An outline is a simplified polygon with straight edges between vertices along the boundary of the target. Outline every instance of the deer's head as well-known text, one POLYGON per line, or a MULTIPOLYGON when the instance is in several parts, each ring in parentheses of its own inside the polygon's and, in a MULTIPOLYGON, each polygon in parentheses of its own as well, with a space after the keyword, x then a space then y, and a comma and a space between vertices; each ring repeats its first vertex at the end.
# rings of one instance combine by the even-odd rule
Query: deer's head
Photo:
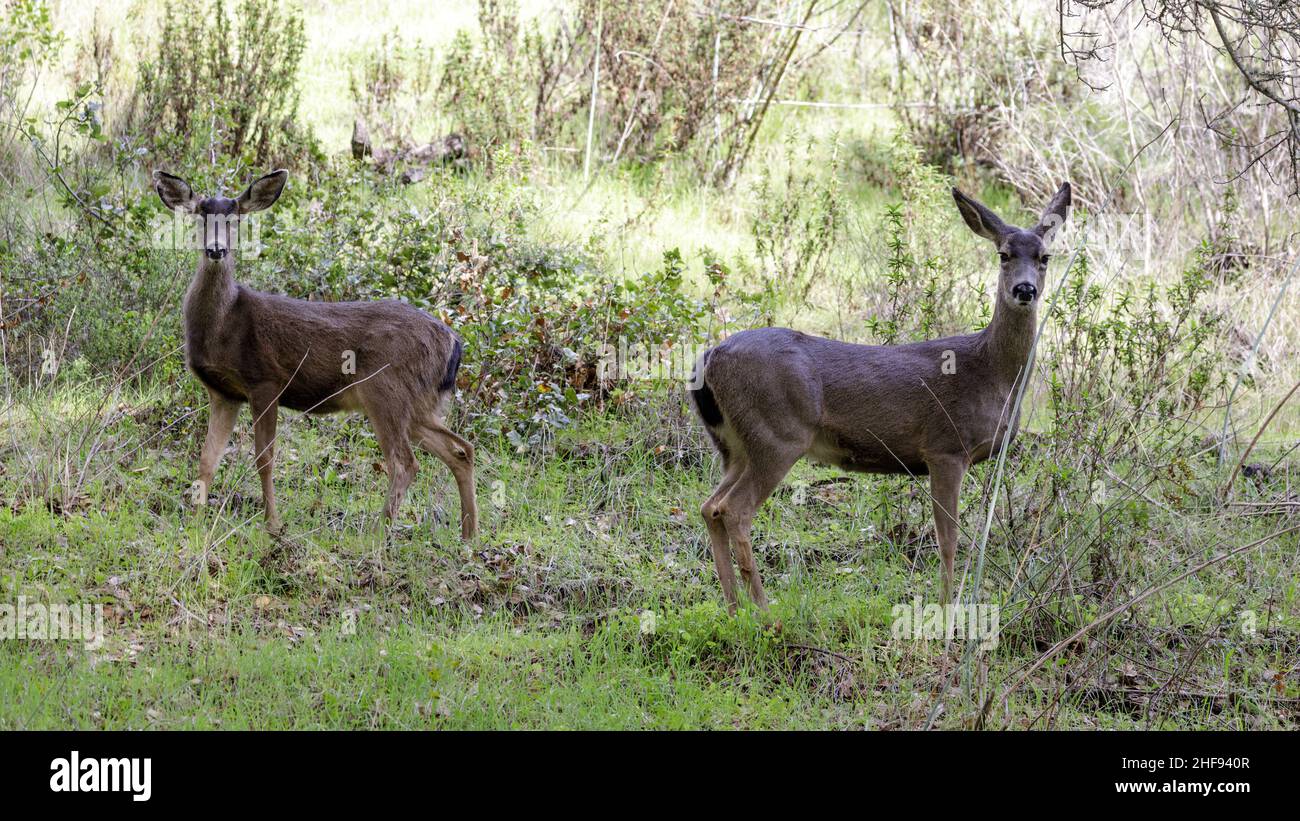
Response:
POLYGON ((163 203, 169 210, 180 210, 201 220, 203 227, 203 249, 207 259, 215 262, 223 260, 238 241, 238 220, 243 215, 268 208, 279 198, 287 181, 288 171, 276 170, 257 179, 235 199, 217 196, 199 198, 184 179, 161 171, 155 173, 155 189, 163 203))
POLYGON ((1067 181, 1061 185, 1034 228, 1026 229, 1008 225, 987 207, 956 188, 952 189, 953 197, 967 225, 977 234, 993 242, 997 248, 1000 260, 999 301, 1013 310, 1030 310, 1043 291, 1045 273, 1049 259, 1048 247, 1054 234, 1065 223, 1071 203, 1071 187, 1067 181))

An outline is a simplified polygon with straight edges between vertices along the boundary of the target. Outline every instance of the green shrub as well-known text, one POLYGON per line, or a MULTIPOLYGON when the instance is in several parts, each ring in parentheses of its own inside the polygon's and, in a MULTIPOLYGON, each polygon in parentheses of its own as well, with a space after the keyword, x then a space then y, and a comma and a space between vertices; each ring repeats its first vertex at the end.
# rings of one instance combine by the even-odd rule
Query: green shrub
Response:
POLYGON ((298 117, 297 73, 306 43, 301 12, 276 0, 242 0, 232 18, 222 3, 205 13, 196 13, 190 5, 168 0, 152 57, 142 63, 131 116, 122 130, 146 143, 160 160, 185 168, 199 159, 219 155, 246 166, 302 166, 304 159, 319 156, 319 150, 298 117))

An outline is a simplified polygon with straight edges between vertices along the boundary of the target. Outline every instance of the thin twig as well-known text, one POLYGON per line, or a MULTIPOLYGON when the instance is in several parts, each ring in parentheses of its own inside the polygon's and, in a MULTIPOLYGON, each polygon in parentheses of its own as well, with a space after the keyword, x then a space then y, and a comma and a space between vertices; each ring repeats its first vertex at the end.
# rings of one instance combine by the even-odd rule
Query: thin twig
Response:
POLYGON ((1299 380, 1277 404, 1261 426, 1237 462, 1227 482, 1221 490, 1220 495, 1226 497, 1230 490, 1237 475, 1245 461, 1256 445, 1264 432, 1281 409, 1300 387, 1300 381, 1299 380))
MULTIPOLYGON (((1005 705, 1011 694, 1023 684, 1034 671, 1095 628, 1107 623, 1117 616, 1159 592, 1167 589, 1204 569, 1267 543, 1281 536, 1300 531, 1300 525, 1295 525, 1275 532, 1242 546, 1213 557, 1198 564, 1160 585, 1153 586, 1112 609, 1051 647, 1037 658, 1021 675, 1016 681, 1000 694, 999 700, 1005 705)), ((982 712, 987 712, 994 700, 991 695, 982 712)))
POLYGON ((598 87, 600 68, 601 46, 603 23, 603 3, 598 8, 598 15, 592 85, 584 164, 584 183, 589 182, 593 140, 594 125, 598 96, 598 87))

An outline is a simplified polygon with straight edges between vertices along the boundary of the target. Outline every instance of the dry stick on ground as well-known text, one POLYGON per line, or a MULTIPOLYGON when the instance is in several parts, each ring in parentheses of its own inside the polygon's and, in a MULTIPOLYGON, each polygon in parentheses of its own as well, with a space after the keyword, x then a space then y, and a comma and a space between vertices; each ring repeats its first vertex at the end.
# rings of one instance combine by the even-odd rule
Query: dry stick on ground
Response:
POLYGON ((844 654, 825 648, 809 645, 793 643, 787 643, 784 645, 788 648, 827 655, 841 660, 850 664, 855 664, 856 661, 844 654))
POLYGON ((1263 423, 1237 462, 1227 482, 1219 493, 1225 500, 1230 493, 1235 479, 1243 464, 1258 442, 1264 432, 1284 405, 1300 387, 1300 381, 1297 382, 1287 394, 1280 400, 1263 423))
MULTIPOLYGON (((1167 698, 1173 683, 1183 678, 1182 671, 1189 670, 1192 664, 1208 644, 1212 634, 1206 633, 1197 647, 1195 653, 1171 674, 1164 685, 1157 689, 1150 691, 1132 690, 1132 692, 1143 692, 1150 696, 1167 698)), ((1031 728, 1049 711, 1054 709, 1071 690, 1070 682, 1062 682, 1051 702, 1027 725, 1031 728)), ((1109 645, 1101 652, 1092 654, 1093 658, 1078 678, 1082 679, 1090 674, 1098 664, 1107 661, 1111 657, 1109 645)), ((1102 682, 1096 686, 1085 689, 1078 693, 1080 698, 1086 700, 1096 693, 1112 690, 1102 682)), ((1147 720, 1149 724, 1157 699, 1150 699, 1147 704, 1147 720)), ((1164 674, 1164 670, 1147 664, 1143 664, 1149 671, 1164 674)), ((1126 661, 1136 662, 1121 651, 1117 654, 1126 661)), ((1181 691, 1174 691, 1175 696, 1181 691)))
MULTIPOLYGON (((1149 470, 1147 484, 1144 488, 1135 487, 1124 479, 1135 479, 1135 474, 1141 469, 1134 466, 1124 478, 1114 477, 1128 491, 1112 498, 1097 514, 1096 519, 1085 524, 1095 524, 1099 532, 1108 514, 1120 511, 1126 503, 1135 497, 1145 495, 1145 488, 1155 484, 1157 480, 1154 467, 1149 470)), ((1019 620, 1026 617, 1031 611, 1042 610, 1041 604, 1035 607, 1037 598, 1027 601, 1025 609, 1018 613, 1000 629, 1004 632, 1019 620)), ((1093 532, 1092 527, 1083 527, 1076 536, 1071 536, 1066 544, 1058 551, 1058 555, 1068 557, 1072 549, 1080 540, 1082 536, 1093 532)), ((1070 563, 1062 571, 1067 574, 1073 571, 1074 564, 1070 563)), ((1168 444, 1168 450, 1176 449, 1177 444, 1168 444)), ((1054 538, 1059 535, 1059 531, 1050 536, 1054 538)), ((1012 596, 1016 596, 1017 590, 1013 589, 1012 596)))
MULTIPOLYGON (((1027 727, 1032 729, 1044 716, 1048 718, 1048 729, 1051 729, 1057 715, 1055 709, 1069 690, 1069 682, 1063 682, 1047 705, 1029 720, 1027 727)), ((1104 654, 1098 653, 1085 662, 1083 669, 1078 674, 1078 679, 1084 679, 1091 676, 1100 665, 1107 661, 1108 657, 1104 654)), ((980 728, 980 717, 976 716, 975 728, 980 728)))
MULTIPOLYGON (((1175 693, 1184 692, 1191 680, 1194 665, 1210 645, 1213 635, 1212 631, 1206 630, 1202 635, 1199 642, 1192 648, 1192 652, 1184 655, 1180 664, 1176 661, 1175 668, 1166 681, 1157 691, 1166 697, 1169 692, 1175 693)), ((1149 702, 1146 719, 1149 725, 1154 715, 1158 700, 1154 699, 1149 702)), ((1214 603, 1215 610, 1224 602, 1224 597, 1220 594, 1214 603)), ((1207 627, 1211 617, 1206 617, 1207 627)))
MULTIPOLYGON (((1021 675, 1016 681, 1002 692, 998 699, 1006 706, 1011 694, 1021 686, 1033 672, 1095 628, 1105 624, 1124 612, 1155 594, 1163 591, 1211 566, 1215 565, 1267 543, 1281 536, 1300 531, 1300 525, 1295 525, 1275 532, 1242 546, 1218 555, 1196 565, 1162 584, 1154 586, 1112 609, 1059 642, 1039 656, 1021 675)), ((990 696, 981 711, 980 720, 982 724, 995 699, 990 696)))

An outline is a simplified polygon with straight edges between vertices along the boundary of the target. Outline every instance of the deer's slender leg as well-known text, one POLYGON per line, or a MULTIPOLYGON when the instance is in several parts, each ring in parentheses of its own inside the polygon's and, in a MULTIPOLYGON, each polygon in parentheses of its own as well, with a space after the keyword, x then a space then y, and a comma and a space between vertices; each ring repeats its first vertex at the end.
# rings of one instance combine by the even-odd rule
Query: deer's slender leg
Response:
POLYGON ((744 466, 744 459, 733 456, 726 464, 723 479, 700 509, 708 531, 712 553, 723 594, 729 608, 734 611, 737 605, 733 561, 726 527, 720 507, 720 503, 741 476, 744 466))
POLYGON ((390 409, 380 409, 376 404, 366 403, 366 409, 385 459, 386 468, 389 475, 389 489, 383 512, 384 517, 391 521, 395 519, 405 495, 418 470, 418 465, 409 444, 409 420, 390 409))
POLYGON ((474 450, 473 445, 444 426, 440 420, 433 418, 422 424, 413 426, 413 441, 420 447, 440 459, 451 471, 457 484, 461 508, 461 535, 464 540, 472 539, 477 534, 478 516, 474 479, 474 450))
POLYGON ((960 458, 940 458, 926 461, 930 476, 931 492, 936 531, 942 563, 943 604, 952 602, 954 567, 958 535, 957 517, 961 483, 968 466, 965 460, 960 458))
POLYGON ((775 453, 769 451, 761 460, 751 457, 736 482, 719 504, 724 524, 732 545, 741 576, 746 583, 752 601, 765 611, 769 605, 752 551, 751 530, 753 517, 756 511, 770 495, 802 454, 802 449, 787 448, 775 453))
POLYGON ((241 403, 230 400, 209 389, 210 408, 207 432, 200 456, 198 484, 196 503, 201 506, 206 505, 216 469, 228 443, 235 424, 239 408, 241 403))
POLYGON ((273 467, 275 451, 275 441, 278 418, 278 406, 275 401, 255 401, 249 402, 254 420, 255 462, 260 475, 264 500, 266 528, 273 534, 279 533, 282 528, 276 505, 273 483, 273 467))

